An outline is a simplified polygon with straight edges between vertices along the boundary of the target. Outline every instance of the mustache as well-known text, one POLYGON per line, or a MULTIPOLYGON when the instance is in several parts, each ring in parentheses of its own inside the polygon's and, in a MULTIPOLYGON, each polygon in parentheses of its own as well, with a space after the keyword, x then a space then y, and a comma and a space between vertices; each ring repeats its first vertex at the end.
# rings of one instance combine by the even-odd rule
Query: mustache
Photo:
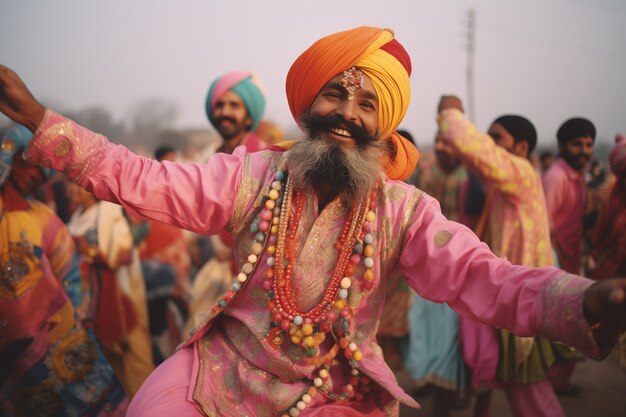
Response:
POLYGON ((368 133, 366 129, 357 125, 353 122, 347 121, 340 115, 333 115, 323 116, 314 114, 309 111, 303 114, 300 119, 300 122, 309 133, 310 137, 319 137, 321 133, 326 132, 333 128, 344 129, 348 131, 357 144, 357 146, 364 147, 376 141, 377 137, 368 133))
POLYGON ((236 120, 234 118, 227 116, 223 116, 216 118, 215 121, 216 124, 220 124, 224 121, 228 121, 234 124, 236 124, 236 120))

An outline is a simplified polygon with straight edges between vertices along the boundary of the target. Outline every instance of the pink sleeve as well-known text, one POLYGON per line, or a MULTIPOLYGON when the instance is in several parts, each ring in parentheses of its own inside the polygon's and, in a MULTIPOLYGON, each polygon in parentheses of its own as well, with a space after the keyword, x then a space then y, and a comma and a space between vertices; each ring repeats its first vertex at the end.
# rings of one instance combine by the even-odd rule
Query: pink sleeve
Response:
POLYGON ((438 122, 445 141, 453 147, 456 155, 460 158, 467 169, 474 172, 505 195, 516 198, 523 198, 531 192, 534 183, 532 180, 536 174, 528 160, 512 154, 502 147, 497 145, 487 134, 481 132, 456 109, 443 110, 439 117, 438 122))
POLYGON ((564 342, 591 356, 600 356, 600 351, 582 314, 582 298, 584 290, 593 282, 585 278, 570 275, 559 269, 550 267, 535 268, 513 265, 505 259, 496 257, 471 231, 462 225, 448 220, 441 214, 432 198, 425 196, 418 205, 414 218, 405 235, 405 245, 399 261, 399 269, 405 276, 410 286, 420 295, 435 302, 445 302, 462 316, 494 326, 508 329, 518 336, 538 335, 564 342))
POLYGON ((186 164, 167 162, 162 163, 134 154, 124 147, 110 143, 104 136, 95 133, 48 109, 24 155, 30 162, 50 167, 63 172, 72 180, 92 192, 100 199, 120 204, 132 214, 146 217, 196 232, 211 234, 220 232, 229 219, 240 180, 243 160, 245 154, 243 149, 233 155, 216 155, 205 164, 186 164))

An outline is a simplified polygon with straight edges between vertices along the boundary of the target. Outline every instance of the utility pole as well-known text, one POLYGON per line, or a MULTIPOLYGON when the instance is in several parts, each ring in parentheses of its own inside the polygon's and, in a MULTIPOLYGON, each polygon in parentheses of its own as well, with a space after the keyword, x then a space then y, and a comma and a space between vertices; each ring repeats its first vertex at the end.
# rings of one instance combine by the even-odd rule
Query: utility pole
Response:
POLYGON ((466 112, 469 120, 475 123, 474 83, 474 68, 475 46, 475 36, 476 14, 474 9, 468 9, 467 36, 467 42, 466 46, 467 58, 466 76, 467 92, 466 112))

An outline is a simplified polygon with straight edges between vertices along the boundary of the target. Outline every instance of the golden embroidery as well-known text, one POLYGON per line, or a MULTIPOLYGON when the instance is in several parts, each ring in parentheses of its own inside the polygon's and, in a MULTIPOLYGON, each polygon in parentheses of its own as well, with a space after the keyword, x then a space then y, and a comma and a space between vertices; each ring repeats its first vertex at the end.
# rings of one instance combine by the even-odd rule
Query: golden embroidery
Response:
POLYGON ((447 245, 451 238, 452 238, 452 234, 448 231, 440 231, 438 232, 437 232, 434 238, 434 243, 437 248, 442 248, 447 245))
POLYGON ((417 206, 422 199, 424 194, 420 189, 415 188, 404 210, 404 215, 402 219, 402 223, 400 227, 403 236, 407 228, 414 218, 417 206))
MULTIPOLYGON (((401 222, 397 225, 398 229, 394 231, 390 217, 385 215, 385 220, 389 222, 389 226, 384 222, 385 231, 386 250, 381 251, 381 263, 380 270, 383 274, 388 268, 382 265, 390 265, 396 262, 399 256, 399 251, 404 241, 404 237, 406 230, 413 220, 415 215, 416 209, 424 194, 424 192, 414 187, 403 209, 401 222)), ((403 192, 406 196, 406 191, 403 192)), ((389 198, 390 202, 393 199, 389 198)))
POLYGON ((400 403, 397 399, 392 399, 392 400, 387 403, 387 404, 383 406, 383 413, 388 417, 392 417, 397 416, 399 415, 400 403))
POLYGON ((346 213, 345 207, 341 203, 339 199, 334 200, 327 205, 316 219, 316 212, 315 197, 307 196, 300 223, 297 233, 297 244, 296 251, 298 262, 295 266, 294 271, 297 280, 294 284, 297 305, 304 310, 308 310, 319 303, 322 298, 336 262, 337 256, 336 248, 328 242, 336 242, 341 232, 346 213), (317 279, 308 279, 313 270, 317 279))
MULTIPOLYGON (((22 241, 16 242, 8 242, 8 247, 3 249, 0 255, 0 297, 10 299, 14 299, 20 297, 26 292, 35 287, 43 276, 42 268, 38 259, 35 255, 32 245, 26 240, 24 235, 22 241)), ((4 224, 7 219, 3 219, 4 224)))
MULTIPOLYGON (((250 298, 255 305, 259 307, 265 308, 267 303, 267 292, 263 288, 257 287, 253 287, 250 292, 250 298)), ((269 320, 267 317, 267 312, 263 310, 263 314, 259 314, 259 317, 254 319, 260 319, 261 316, 266 318, 269 325, 269 320)))
POLYGON ((251 175, 251 167, 250 154, 246 154, 244 158, 242 172, 242 180, 237 191, 231 217, 226 226, 226 229, 233 235, 238 234, 244 227, 243 217, 244 211, 248 204, 251 193, 253 193, 252 187, 254 181, 251 175))
POLYGON ((291 381, 296 380, 302 377, 302 375, 298 374, 294 367, 289 358, 281 357, 277 358, 273 357, 268 357, 267 368, 271 370, 272 374, 286 381, 291 381))
MULTIPOLYGON (((360 291, 350 291, 348 295, 348 297, 347 301, 349 306, 353 309, 357 309, 360 305, 363 299, 364 292, 360 291)), ((359 267, 357 272, 358 276, 362 276, 363 274, 363 268, 359 267)))
POLYGON ((381 357, 383 356, 383 352, 381 347, 375 342, 377 341, 372 341, 370 344, 371 352, 372 350, 373 354, 379 357, 381 357))
POLYGON ((65 138, 62 138, 55 146, 53 151, 54 155, 58 158, 63 159, 67 158, 70 154, 71 149, 71 145, 69 141, 65 138))
POLYGON ((386 188, 385 193, 390 201, 392 202, 396 202, 402 200, 406 195, 406 189, 403 187, 396 185, 391 185, 388 189, 385 187, 386 188))
MULTIPOLYGON (((249 328, 239 321, 225 317, 224 322, 225 334, 231 342, 237 349, 240 352, 245 352, 244 357, 250 359, 263 351, 263 347, 260 342, 263 338, 265 332, 262 333, 260 337, 255 337, 251 332, 249 328)), ((256 327, 262 327, 267 328, 267 326, 260 325, 256 327)))
MULTIPOLYGON (((106 138, 81 127, 68 120, 63 120, 62 122, 53 124, 42 132, 32 144, 38 151, 29 153, 27 157, 35 164, 50 166, 51 157, 65 160, 65 164, 57 164, 57 169, 66 173, 74 182, 81 183, 84 176, 89 176, 100 161, 108 145, 106 138), (60 142, 54 146, 51 145, 60 138, 60 142)), ((48 124, 50 119, 59 118, 54 113, 47 111, 42 122, 44 126, 48 124)))
MULTIPOLYGON (((301 398, 302 394, 306 392, 307 388, 303 383, 302 386, 302 390, 298 392, 296 389, 293 389, 293 384, 282 382, 277 378, 273 378, 267 382, 267 390, 268 394, 266 398, 270 398, 275 408, 273 416, 283 415, 285 413, 280 411, 286 410, 301 398), (285 389, 285 385, 292 385, 289 389, 285 389)), ((270 417, 272 414, 268 414, 270 417)))
POLYGON ((53 349, 51 359, 51 365, 55 372, 64 383, 69 383, 82 378, 90 371, 97 356, 97 349, 95 344, 83 331, 73 333, 73 334, 65 338, 53 349))
MULTIPOLYGON (((382 273, 383 269, 383 265, 387 266, 389 261, 392 257, 392 254, 396 253, 400 245, 397 235, 394 235, 393 224, 390 216, 387 213, 382 219, 380 227, 381 229, 381 233, 385 238, 386 245, 379 247, 380 255, 379 257, 381 265, 379 266, 382 273)), ((379 235, 379 241, 382 241, 379 235)))
MULTIPOLYGON (((54 140, 60 136, 65 136, 66 132, 71 130, 71 121, 63 121, 63 122, 55 124, 46 129, 39 135, 34 143, 38 151, 33 154, 35 158, 31 158, 31 162, 39 164, 40 158, 44 158, 45 150, 54 140)), ((42 124, 46 124, 48 119, 51 114, 50 112, 46 112, 42 124)))
POLYGON ((241 393, 241 390, 235 390, 239 383, 238 371, 236 365, 236 361, 232 366, 228 368, 222 373, 222 377, 225 388, 232 392, 236 391, 241 393))
POLYGON ((209 375, 212 377, 218 373, 214 370, 209 370, 210 364, 216 362, 220 357, 212 357, 209 351, 209 344, 206 338, 199 340, 197 350, 200 361, 200 365, 198 368, 198 377, 193 393, 193 399, 197 401, 202 408, 202 410, 207 416, 212 417, 216 416, 216 415, 203 400, 202 390, 205 382, 210 380, 205 375, 209 375))

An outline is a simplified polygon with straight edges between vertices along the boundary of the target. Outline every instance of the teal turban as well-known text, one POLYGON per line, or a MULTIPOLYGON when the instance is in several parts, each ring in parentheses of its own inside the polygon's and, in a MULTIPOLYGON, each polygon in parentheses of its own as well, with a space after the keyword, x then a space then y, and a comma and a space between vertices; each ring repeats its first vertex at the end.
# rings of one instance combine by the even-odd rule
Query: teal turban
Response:
POLYGON ((262 118, 265 107, 265 99, 260 82, 253 74, 249 72, 232 71, 213 81, 209 89, 206 100, 205 107, 206 113, 211 123, 214 125, 213 110, 218 100, 228 91, 232 91, 240 97, 244 104, 253 123, 249 130, 255 130, 262 118))

